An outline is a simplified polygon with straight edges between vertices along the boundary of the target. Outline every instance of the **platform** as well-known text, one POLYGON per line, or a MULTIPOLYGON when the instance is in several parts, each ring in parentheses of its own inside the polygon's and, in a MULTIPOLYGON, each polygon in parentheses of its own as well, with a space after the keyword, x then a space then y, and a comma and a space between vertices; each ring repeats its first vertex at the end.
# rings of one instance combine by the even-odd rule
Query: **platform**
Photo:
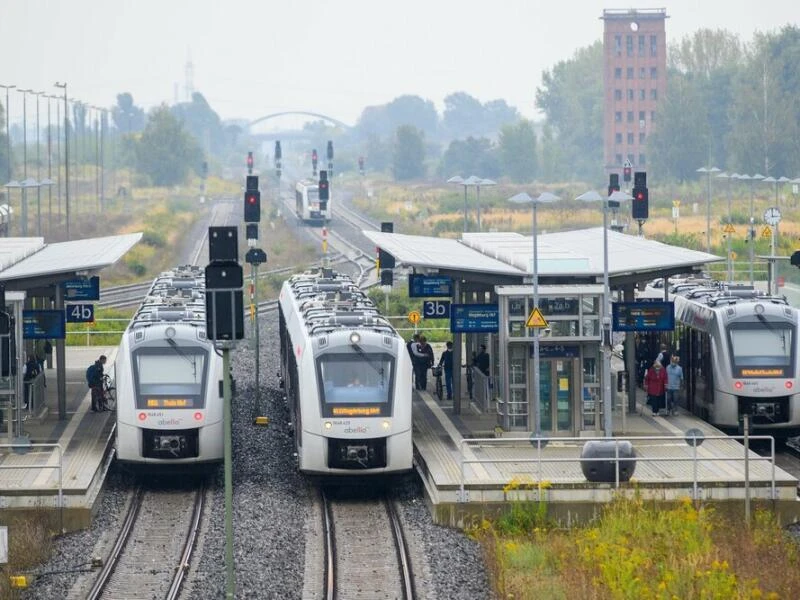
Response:
POLYGON ((85 369, 102 354, 107 356, 106 373, 113 372, 116 347, 66 347, 66 393, 67 418, 61 422, 58 418, 58 406, 55 355, 53 367, 44 369, 48 385, 44 389, 44 405, 36 410, 36 414, 24 413, 24 439, 9 440, 6 421, 0 432, 0 511, 31 511, 52 510, 52 530, 73 530, 88 527, 108 468, 111 464, 115 421, 113 412, 92 413, 90 395, 85 380, 85 369), (14 447, 7 447, 10 440, 14 447))
POLYGON ((548 514, 558 519, 571 520, 591 517, 618 493, 637 494, 645 500, 668 501, 693 497, 704 502, 768 502, 788 519, 796 519, 800 511, 797 500, 798 480, 752 449, 745 458, 744 445, 682 409, 676 416, 654 417, 643 404, 644 394, 640 389, 636 414, 614 415, 614 439, 631 442, 635 451, 635 469, 630 481, 589 482, 582 472, 580 455, 585 443, 592 439, 606 442, 609 438, 552 438, 540 451, 531 444, 529 432, 501 432, 495 430, 496 414, 479 412, 475 404, 463 404, 461 415, 453 415, 451 402, 440 403, 430 392, 414 392, 414 431, 415 461, 426 488, 426 498, 437 523, 461 527, 478 515, 495 512, 515 501, 543 501, 548 503, 548 514), (691 429, 700 429, 705 439, 696 449, 687 443, 685 433, 691 429))

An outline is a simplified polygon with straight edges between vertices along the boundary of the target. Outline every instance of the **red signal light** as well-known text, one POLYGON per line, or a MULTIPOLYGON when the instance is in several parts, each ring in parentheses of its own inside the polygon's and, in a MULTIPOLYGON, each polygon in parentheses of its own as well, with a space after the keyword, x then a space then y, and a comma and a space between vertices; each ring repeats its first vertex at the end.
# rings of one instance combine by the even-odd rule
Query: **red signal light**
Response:
POLYGON ((640 200, 638 201, 644 200, 644 193, 642 192, 638 192, 636 195, 636 200, 640 200))
POLYGON ((247 196, 246 200, 248 204, 252 205, 256 204, 257 200, 255 194, 247 194, 247 196))

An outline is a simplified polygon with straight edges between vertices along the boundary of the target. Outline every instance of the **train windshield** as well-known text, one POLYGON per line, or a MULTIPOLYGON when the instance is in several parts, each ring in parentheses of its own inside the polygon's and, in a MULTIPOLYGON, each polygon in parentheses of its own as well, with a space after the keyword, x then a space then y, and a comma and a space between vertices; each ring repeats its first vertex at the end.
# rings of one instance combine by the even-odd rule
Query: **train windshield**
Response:
POLYGON ((321 356, 318 362, 318 373, 320 381, 322 412, 325 417, 347 417, 380 416, 391 414, 391 406, 393 399, 394 358, 388 354, 330 354, 321 356))
POLYGON ((764 320, 760 322, 732 324, 729 330, 732 363, 734 375, 740 377, 794 377, 794 356, 793 347, 794 327, 786 322, 771 322, 764 320))
POLYGON ((312 188, 307 188, 307 198, 310 203, 315 203, 319 201, 319 195, 317 186, 312 188))
POLYGON ((193 347, 182 347, 176 345, 172 347, 144 348, 134 352, 133 361, 137 409, 188 409, 203 408, 205 404, 205 397, 207 353, 204 349, 193 347))

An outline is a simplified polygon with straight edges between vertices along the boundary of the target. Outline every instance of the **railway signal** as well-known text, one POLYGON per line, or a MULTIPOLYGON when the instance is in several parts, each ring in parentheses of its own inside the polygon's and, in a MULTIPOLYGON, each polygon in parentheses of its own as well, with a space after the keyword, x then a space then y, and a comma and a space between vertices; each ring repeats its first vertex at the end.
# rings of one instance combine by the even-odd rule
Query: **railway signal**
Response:
POLYGON ((630 160, 626 160, 623 167, 623 178, 624 182, 629 183, 631 179, 632 164, 631 164, 630 160))
POLYGON ((281 145, 280 141, 276 141, 275 144, 274 156, 276 172, 276 176, 280 179, 282 172, 282 154, 281 145))
POLYGON ((609 178, 608 195, 610 196, 615 191, 620 191, 619 175, 615 173, 610 173, 609 178))
POLYGON ((252 174, 254 162, 253 156, 253 152, 249 150, 247 157, 247 161, 246 161, 248 173, 250 175, 252 174))
POLYGON ((323 211, 327 210, 327 203, 329 199, 329 184, 327 171, 323 170, 319 173, 320 178, 318 185, 319 209, 323 211))
POLYGON ((634 176, 634 187, 632 193, 633 198, 632 205, 632 218, 639 220, 644 220, 648 219, 649 213, 649 193, 646 182, 646 172, 636 172, 634 176))
POLYGON ((364 176, 365 171, 364 170, 364 165, 365 161, 363 156, 358 157, 358 163, 360 175, 364 176))
POLYGON ((333 142, 328 140, 327 145, 327 151, 326 151, 328 163, 328 171, 329 177, 333 177, 333 159, 334 157, 333 142))
POLYGON ((261 213, 260 200, 260 191, 256 190, 249 190, 245 192, 244 211, 244 223, 256 223, 260 222, 261 213))
POLYGON ((317 173, 318 158, 317 151, 318 150, 314 149, 312 151, 312 176, 316 177, 317 173))

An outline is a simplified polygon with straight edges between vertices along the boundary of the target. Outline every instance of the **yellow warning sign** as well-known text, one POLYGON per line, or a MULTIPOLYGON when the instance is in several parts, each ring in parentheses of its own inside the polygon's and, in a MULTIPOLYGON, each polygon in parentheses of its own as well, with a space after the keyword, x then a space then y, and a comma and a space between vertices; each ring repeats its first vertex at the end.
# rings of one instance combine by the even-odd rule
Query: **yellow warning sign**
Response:
POLYGON ((723 228, 723 232, 726 234, 731 234, 735 233, 735 229, 733 225, 729 223, 723 228))
POLYGON ((764 226, 761 233, 761 237, 764 238, 770 238, 772 234, 772 229, 768 226, 764 226))
POLYGON ((419 323, 421 319, 421 314, 417 311, 410 311, 407 318, 409 322, 415 325, 419 323))
POLYGON ((531 328, 547 328, 548 324, 538 307, 534 307, 529 316, 526 322, 526 327, 531 328))

